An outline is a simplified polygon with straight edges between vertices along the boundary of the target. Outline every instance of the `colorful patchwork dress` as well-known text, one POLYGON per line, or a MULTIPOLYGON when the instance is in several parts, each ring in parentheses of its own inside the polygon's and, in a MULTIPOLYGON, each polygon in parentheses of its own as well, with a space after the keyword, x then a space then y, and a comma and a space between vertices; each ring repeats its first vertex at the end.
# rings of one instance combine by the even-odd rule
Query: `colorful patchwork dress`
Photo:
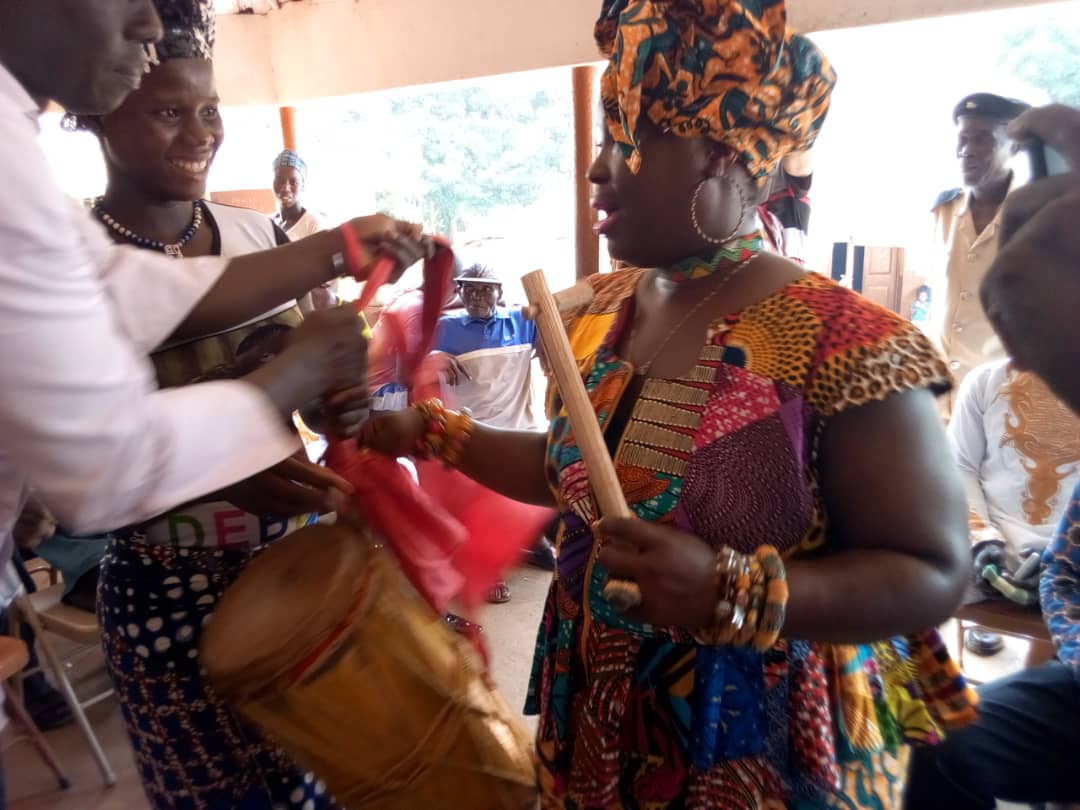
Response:
MULTIPOLYGON (((546 807, 585 808, 887 808, 899 802, 907 742, 934 743, 945 729, 973 719, 975 699, 935 631, 855 647, 785 638, 768 652, 698 645, 682 630, 631 623, 611 608, 600 594, 605 579, 590 526, 597 513, 569 422, 555 398, 549 439, 548 474, 563 511, 557 573, 543 614, 526 712, 540 715, 537 740, 546 807)), ((948 390, 948 372, 925 338, 905 321, 812 272, 776 293, 712 324, 694 369, 682 379, 647 379, 631 409, 618 407, 635 374, 612 350, 631 316, 639 270, 594 276, 595 300, 569 323, 570 337, 594 407, 611 449, 628 503, 640 519, 668 524, 745 553, 769 542, 789 556, 829 547, 828 517, 820 489, 819 443, 831 416, 912 389, 948 390)))

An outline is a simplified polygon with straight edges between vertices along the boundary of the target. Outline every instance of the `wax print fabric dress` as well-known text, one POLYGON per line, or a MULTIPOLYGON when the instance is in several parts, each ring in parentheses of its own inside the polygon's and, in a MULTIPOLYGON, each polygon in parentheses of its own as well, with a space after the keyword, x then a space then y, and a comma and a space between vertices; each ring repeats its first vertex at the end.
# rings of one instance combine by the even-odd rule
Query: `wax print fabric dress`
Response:
MULTIPOLYGON (((540 715, 537 740, 546 806, 572 808, 852 808, 893 806, 901 794, 905 742, 934 743, 946 728, 972 720, 975 701, 935 631, 856 647, 785 638, 764 655, 749 649, 700 646, 684 631, 624 620, 601 596, 606 574, 596 559, 597 544, 589 528, 597 513, 572 429, 556 397, 549 437, 548 473, 563 512, 557 571, 544 611, 526 711, 540 715)), ((618 406, 634 374, 612 351, 632 315, 633 293, 642 271, 628 270, 592 277, 595 300, 568 323, 569 334, 597 417, 605 431, 619 413, 618 436, 606 435, 628 503, 638 517, 692 532, 717 547, 726 544, 743 553, 770 542, 788 557, 829 546, 829 523, 820 488, 819 443, 831 416, 912 389, 948 390, 948 372, 926 339, 906 322, 813 272, 741 312, 719 318, 712 324, 693 370, 682 379, 647 379, 626 420, 618 406)))

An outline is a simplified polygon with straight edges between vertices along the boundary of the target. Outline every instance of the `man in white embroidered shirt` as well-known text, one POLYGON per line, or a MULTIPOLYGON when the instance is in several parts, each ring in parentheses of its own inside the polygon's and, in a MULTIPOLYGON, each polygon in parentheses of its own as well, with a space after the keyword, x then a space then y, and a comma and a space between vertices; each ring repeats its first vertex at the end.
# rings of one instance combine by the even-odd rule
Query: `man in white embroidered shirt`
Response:
MULTIPOLYGON (((141 521, 286 460, 300 445, 286 426, 292 410, 329 390, 356 390, 352 404, 343 406, 337 428, 349 434, 363 417, 364 342, 354 316, 346 310, 321 313, 295 330, 287 349, 275 360, 245 378, 158 391, 147 355, 167 338, 211 333, 248 320, 338 275, 344 240, 339 231, 327 232, 277 250, 233 259, 205 258, 180 261, 152 252, 114 245, 81 206, 66 197, 55 182, 37 141, 39 112, 51 98, 75 114, 103 114, 115 109, 138 84, 163 28, 152 0, 0 0, 0 197, 0 531, 0 569, 11 554, 11 529, 30 487, 67 530, 81 534, 141 521)), ((411 264, 427 250, 418 228, 382 216, 347 223, 368 246, 411 264)), ((324 473, 310 483, 327 488, 336 485, 334 476, 324 473)), ((202 13, 213 14, 212 0, 186 0, 202 4, 202 13)))
MULTIPOLYGON (((1001 207, 1014 179, 1009 166, 1012 144, 1005 131, 1009 122, 1029 107, 1025 103, 987 93, 977 93, 960 100, 952 115, 957 126, 957 151, 964 187, 941 193, 933 207, 935 243, 943 253, 944 279, 932 281, 935 291, 942 289, 945 295, 936 295, 932 311, 934 326, 957 386, 972 369, 983 363, 1004 358, 1004 351, 981 307, 978 297, 979 284, 996 256, 1001 207)), ((955 388, 946 404, 950 409, 955 400, 955 388)), ((930 268, 931 276, 939 274, 939 268, 930 268)))

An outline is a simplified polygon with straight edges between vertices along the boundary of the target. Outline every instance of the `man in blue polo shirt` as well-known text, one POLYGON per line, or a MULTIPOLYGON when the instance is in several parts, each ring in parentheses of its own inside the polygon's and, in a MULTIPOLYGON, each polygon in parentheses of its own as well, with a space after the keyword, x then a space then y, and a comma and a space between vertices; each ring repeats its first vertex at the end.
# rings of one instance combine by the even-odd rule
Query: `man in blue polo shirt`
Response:
MULTIPOLYGON (((531 375, 534 350, 538 335, 534 321, 527 320, 520 309, 507 309, 499 306, 503 293, 500 275, 492 268, 479 263, 471 263, 457 280, 458 288, 466 313, 445 314, 440 320, 434 350, 443 356, 444 382, 453 390, 445 398, 456 407, 469 407, 475 419, 485 424, 506 429, 536 429, 538 425, 533 413, 531 375)), ((542 536, 527 554, 526 562, 551 571, 555 564, 550 543, 542 536)), ((487 601, 498 604, 512 598, 506 581, 499 581, 490 590, 487 601)))
POLYGON ((466 313, 444 315, 440 320, 434 349, 444 356, 445 383, 454 389, 448 399, 458 406, 469 408, 478 421, 497 427, 511 429, 532 429, 537 427, 532 408, 531 370, 537 332, 535 324, 524 317, 520 309, 509 310, 498 306, 502 296, 502 281, 495 269, 481 264, 472 264, 456 282, 466 313))

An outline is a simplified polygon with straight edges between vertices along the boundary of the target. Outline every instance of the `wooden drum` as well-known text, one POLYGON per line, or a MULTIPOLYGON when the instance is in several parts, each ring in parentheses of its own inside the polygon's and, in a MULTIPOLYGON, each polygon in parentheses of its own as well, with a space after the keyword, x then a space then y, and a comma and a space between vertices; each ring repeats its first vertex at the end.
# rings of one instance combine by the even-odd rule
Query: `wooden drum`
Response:
POLYGON ((491 684, 477 654, 413 591, 389 550, 376 548, 353 527, 316 525, 299 531, 259 555, 225 594, 206 629, 200 654, 212 686, 245 718, 325 781, 338 802, 347 808, 468 808, 472 810, 536 807, 537 779, 529 733, 491 684))

